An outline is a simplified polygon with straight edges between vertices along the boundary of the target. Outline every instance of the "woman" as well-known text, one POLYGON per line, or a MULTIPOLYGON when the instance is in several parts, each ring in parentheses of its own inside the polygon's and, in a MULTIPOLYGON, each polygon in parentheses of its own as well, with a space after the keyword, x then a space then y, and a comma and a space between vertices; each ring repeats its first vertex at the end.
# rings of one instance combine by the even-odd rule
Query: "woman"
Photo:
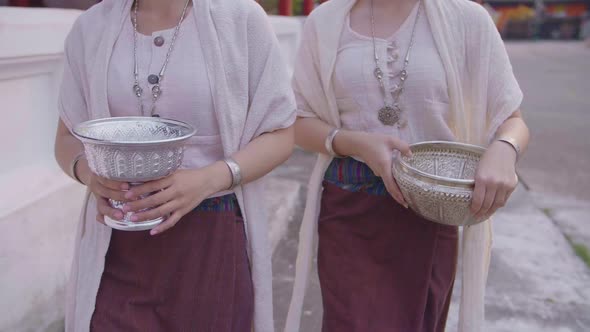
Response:
MULTIPOLYGON (((296 144, 320 154, 310 181, 307 205, 301 230, 297 273, 287 326, 289 332, 298 330, 303 298, 311 260, 316 221, 318 234, 318 268, 324 308, 323 331, 444 331, 457 263, 457 228, 431 223, 410 211, 391 174, 392 157, 396 151, 410 156, 409 143, 435 140, 458 141, 488 146, 477 170, 472 212, 478 217, 489 217, 504 204, 517 185, 515 165, 518 156, 527 146, 529 134, 519 110, 522 94, 514 77, 503 43, 491 19, 483 7, 466 0, 331 0, 314 11, 306 22, 294 78, 294 88, 299 110, 295 127, 296 144)), ((463 331, 481 331, 483 319, 483 293, 489 260, 491 223, 487 222, 463 230, 463 280, 459 328, 463 331)))
POLYGON ((61 117, 56 142, 56 156, 64 171, 87 186, 89 191, 77 238, 76 251, 70 283, 66 331, 249 331, 273 331, 271 263, 263 201, 259 199, 263 182, 259 178, 287 159, 292 150, 296 106, 278 45, 264 12, 256 3, 248 0, 177 0, 164 2, 155 0, 107 0, 93 7, 79 18, 66 41, 66 63, 59 103, 61 117), (181 170, 166 178, 129 189, 129 185, 101 178, 92 173, 82 155, 83 147, 71 134, 72 127, 85 120, 114 116, 155 115, 189 122, 198 129, 197 135, 189 140, 181 170), (118 221, 127 212, 157 207, 149 212, 136 213, 136 222, 169 215, 167 220, 149 232, 124 232, 113 230, 102 224, 105 216, 118 221), (107 203, 108 198, 127 201, 122 210, 112 209, 107 203), (159 192, 145 199, 138 199, 143 193, 159 192))

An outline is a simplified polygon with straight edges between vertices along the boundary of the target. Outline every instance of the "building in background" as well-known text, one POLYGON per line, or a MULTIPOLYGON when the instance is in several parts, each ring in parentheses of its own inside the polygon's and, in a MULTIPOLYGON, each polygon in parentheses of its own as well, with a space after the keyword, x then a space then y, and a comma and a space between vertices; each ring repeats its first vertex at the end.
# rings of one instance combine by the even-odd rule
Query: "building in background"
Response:
MULTIPOLYGON (((485 6, 494 19, 499 30, 505 39, 558 39, 567 40, 588 38, 589 33, 584 30, 585 23, 589 21, 590 0, 474 0, 485 6)), ((328 0, 254 0, 261 4, 269 14, 288 16, 303 16, 307 15, 318 5, 328 0)), ((49 7, 87 9, 100 0, 0 0, 0 5, 39 7, 49 7)))
POLYGON ((0 0, 0 5, 6 5, 24 7, 43 7, 62 8, 87 9, 99 1, 95 0, 0 0))
MULTIPOLYGON (((477 2, 485 6, 492 16, 500 32, 505 39, 579 39, 585 36, 582 28, 587 19, 590 8, 590 0, 477 0, 477 2)), ((270 13, 289 16, 294 15, 308 15, 317 5, 328 0, 259 0, 258 2, 270 13)))

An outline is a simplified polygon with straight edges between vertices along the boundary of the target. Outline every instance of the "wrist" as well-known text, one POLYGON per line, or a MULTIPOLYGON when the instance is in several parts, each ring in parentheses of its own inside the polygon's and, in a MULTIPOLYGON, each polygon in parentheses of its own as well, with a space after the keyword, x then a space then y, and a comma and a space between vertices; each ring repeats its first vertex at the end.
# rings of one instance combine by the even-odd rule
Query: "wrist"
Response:
POLYGON ((231 187, 232 181, 232 176, 230 171, 228 167, 224 161, 218 161, 209 166, 208 165, 209 170, 207 178, 208 178, 208 186, 209 190, 208 194, 211 195, 226 190, 231 187))
POLYGON ((89 167, 88 162, 85 158, 81 158, 76 164, 73 171, 75 172, 75 174, 82 184, 88 186, 90 182, 90 178, 92 173, 89 167))
POLYGON ((504 143, 504 144, 509 146, 510 147, 515 151, 517 161, 519 158, 521 153, 521 149, 519 144, 518 143, 514 138, 510 137, 497 137, 496 140, 497 142, 504 143))
POLYGON ((494 147, 501 151, 502 155, 507 158, 512 164, 516 164, 516 163, 518 159, 518 154, 516 150, 515 150, 513 146, 506 142, 498 140, 497 140, 493 142, 492 143, 490 147, 490 148, 494 147))
POLYGON ((357 152, 355 148, 355 137, 356 133, 352 131, 346 130, 340 130, 333 140, 332 146, 335 153, 341 156, 350 156, 357 155, 357 152))

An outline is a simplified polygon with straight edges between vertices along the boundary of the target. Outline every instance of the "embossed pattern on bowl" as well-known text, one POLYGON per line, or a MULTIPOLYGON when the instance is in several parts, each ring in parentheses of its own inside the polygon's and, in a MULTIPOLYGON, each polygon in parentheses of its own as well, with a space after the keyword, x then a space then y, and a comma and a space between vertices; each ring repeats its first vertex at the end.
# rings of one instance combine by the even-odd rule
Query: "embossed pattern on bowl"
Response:
POLYGON ((148 117, 114 117, 84 122, 75 127, 73 131, 75 136, 81 140, 85 147, 85 152, 91 170, 100 176, 114 180, 129 182, 143 182, 167 176, 180 167, 183 158, 185 141, 196 133, 195 129, 186 123, 174 120, 148 117))
POLYGON ((476 219, 471 215, 470 208, 472 198, 475 172, 479 161, 485 151, 483 147, 459 143, 439 141, 415 143, 410 147, 413 154, 412 158, 404 157, 397 158, 393 165, 393 174, 407 202, 416 213, 429 220, 443 224, 457 226, 466 226, 476 224, 482 221, 476 219))

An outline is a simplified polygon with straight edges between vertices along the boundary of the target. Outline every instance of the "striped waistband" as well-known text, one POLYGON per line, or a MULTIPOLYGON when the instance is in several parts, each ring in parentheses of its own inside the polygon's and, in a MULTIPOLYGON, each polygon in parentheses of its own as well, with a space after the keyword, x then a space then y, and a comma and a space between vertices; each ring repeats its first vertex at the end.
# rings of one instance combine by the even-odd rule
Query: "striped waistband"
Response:
POLYGON ((239 207, 236 195, 232 193, 227 195, 216 197, 210 198, 205 200, 198 205, 193 211, 212 212, 227 212, 236 211, 239 207))
POLYGON ((387 191, 381 178, 375 175, 371 169, 366 164, 351 157, 345 158, 335 158, 329 166, 325 174, 324 179, 326 182, 331 183, 345 190, 355 192, 364 192, 375 195, 386 195, 387 191))

